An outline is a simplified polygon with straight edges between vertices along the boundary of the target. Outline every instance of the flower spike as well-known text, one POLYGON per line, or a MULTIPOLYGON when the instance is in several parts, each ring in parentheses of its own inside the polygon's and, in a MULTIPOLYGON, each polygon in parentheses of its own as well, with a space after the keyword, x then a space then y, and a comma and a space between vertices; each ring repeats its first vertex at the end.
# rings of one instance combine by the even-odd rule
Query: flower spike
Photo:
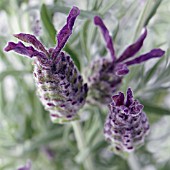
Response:
POLYGON ((104 127, 104 135, 106 139, 106 140, 110 142, 114 150, 115 151, 120 153, 121 152, 131 152, 140 146, 144 143, 144 140, 149 131, 149 123, 147 118, 145 112, 143 112, 143 105, 141 105, 138 101, 133 98, 132 90, 129 88, 127 91, 127 100, 125 103, 124 98, 124 94, 120 92, 119 93, 118 95, 114 95, 112 98, 112 103, 110 103, 110 111, 106 119, 106 121, 104 127))
POLYGON ((120 62, 124 60, 128 59, 132 57, 140 50, 147 35, 147 30, 148 29, 144 28, 143 32, 136 42, 133 44, 127 47, 125 50, 120 56, 117 60, 117 62, 120 62))
POLYGON ((94 21, 95 25, 99 26, 102 32, 104 38, 106 42, 106 45, 108 49, 109 50, 113 61, 117 60, 116 59, 115 53, 113 45, 112 38, 109 34, 109 32, 107 28, 104 24, 102 20, 99 16, 95 16, 94 19, 94 21))
POLYGON ((50 114, 51 120, 55 123, 63 123, 75 120, 79 118, 78 113, 79 109, 85 104, 86 96, 87 96, 88 88, 87 83, 83 83, 83 79, 70 56, 62 51, 61 51, 68 39, 72 32, 73 27, 75 20, 81 11, 77 7, 73 7, 70 12, 67 18, 67 22, 65 26, 60 31, 57 36, 58 43, 55 49, 52 48, 48 49, 48 52, 38 39, 34 36, 29 34, 22 33, 13 35, 22 41, 32 44, 32 46, 27 47, 21 42, 17 43, 9 42, 6 48, 5 46, 5 51, 10 51, 12 50, 20 54, 25 55, 31 58, 34 58, 34 72, 33 74, 37 88, 37 94, 45 108, 50 114), (37 50, 33 49, 34 46, 37 50))
POLYGON ((55 59, 62 49, 70 36, 72 33, 73 26, 75 21, 77 17, 80 13, 80 11, 77 7, 73 7, 70 12, 67 18, 67 22, 65 26, 61 29, 57 36, 57 39, 58 43, 56 47, 53 52, 52 57, 52 59, 55 59))
POLYGON ((111 101, 111 95, 117 91, 122 83, 123 77, 129 73, 129 68, 128 68, 130 65, 139 64, 153 58, 159 58, 163 56, 165 52, 163 50, 159 49, 154 49, 147 53, 133 58, 132 57, 140 50, 147 35, 147 30, 145 27, 143 32, 136 42, 126 48, 126 50, 122 53, 120 57, 115 58, 115 54, 111 37, 110 38, 109 33, 101 18, 97 16, 94 19, 95 25, 99 26, 105 39, 107 46, 106 46, 109 50, 111 54, 110 58, 103 57, 93 62, 91 69, 89 73, 90 74, 88 78, 89 82, 89 93, 91 93, 94 99, 101 103, 102 104, 106 104, 111 101), (132 59, 130 60, 131 57, 132 59))

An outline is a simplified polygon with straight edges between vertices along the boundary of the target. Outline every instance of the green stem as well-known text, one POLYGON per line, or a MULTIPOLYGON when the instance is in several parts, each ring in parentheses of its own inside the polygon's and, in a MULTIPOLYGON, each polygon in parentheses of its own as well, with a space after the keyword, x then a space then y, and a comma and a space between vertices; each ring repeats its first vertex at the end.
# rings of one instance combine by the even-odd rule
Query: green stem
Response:
POLYGON ((136 156, 135 155, 134 153, 130 153, 128 158, 127 161, 129 166, 131 170, 141 170, 141 168, 136 156))
MULTIPOLYGON (((87 149, 86 142, 85 144, 85 139, 82 129, 81 124, 77 121, 73 122, 72 123, 72 124, 75 136, 77 142, 78 148, 80 152, 80 153, 84 153, 87 149)), ((83 162, 83 167, 84 165, 85 170, 93 170, 95 169, 93 165, 93 162, 90 154, 88 154, 83 162)))

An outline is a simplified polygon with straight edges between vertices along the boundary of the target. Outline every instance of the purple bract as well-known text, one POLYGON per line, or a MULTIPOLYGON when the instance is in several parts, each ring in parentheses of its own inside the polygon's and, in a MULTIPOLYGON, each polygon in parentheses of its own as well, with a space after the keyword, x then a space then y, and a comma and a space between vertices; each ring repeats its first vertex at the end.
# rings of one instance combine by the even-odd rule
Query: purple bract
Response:
POLYGON ((148 134, 149 130, 149 123, 145 113, 143 111, 143 105, 140 104, 138 100, 134 100, 132 92, 130 88, 127 91, 127 96, 126 101, 123 93, 119 92, 119 94, 117 95, 112 96, 112 102, 109 106, 110 110, 110 112, 107 117, 106 120, 104 127, 104 133, 106 140, 108 140, 113 146, 116 151, 121 151, 130 152, 134 150, 137 147, 141 146, 143 143, 146 135, 148 134))

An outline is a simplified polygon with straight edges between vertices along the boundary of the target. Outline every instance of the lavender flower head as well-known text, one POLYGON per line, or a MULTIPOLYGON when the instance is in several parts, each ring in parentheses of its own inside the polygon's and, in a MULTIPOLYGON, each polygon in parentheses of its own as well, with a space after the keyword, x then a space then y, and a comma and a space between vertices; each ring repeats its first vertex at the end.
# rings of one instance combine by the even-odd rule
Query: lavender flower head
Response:
POLYGON ((57 39, 58 43, 55 48, 50 48, 48 51, 42 44, 35 36, 28 34, 21 33, 13 35, 20 40, 18 43, 9 42, 4 51, 10 51, 12 50, 22 55, 26 55, 30 58, 34 58, 34 78, 36 83, 37 89, 37 93, 40 99, 46 110, 50 112, 51 120, 58 123, 61 123, 77 119, 78 117, 77 113, 80 108, 84 105, 87 94, 88 89, 87 84, 83 84, 83 79, 76 67, 70 56, 63 52, 62 49, 66 43, 69 37, 72 33, 73 26, 76 19, 80 12, 80 11, 77 7, 73 7, 70 12, 67 18, 67 22, 65 26, 58 32, 57 39), (26 42, 33 46, 25 46, 21 41, 26 42))
POLYGON ((131 58, 140 50, 147 35, 147 32, 146 27, 144 30, 140 37, 139 37, 135 43, 127 47, 119 57, 116 57, 116 56, 111 36, 110 37, 109 32, 105 25, 100 17, 96 16, 94 20, 95 25, 99 26, 102 32, 106 45, 107 48, 110 53, 111 58, 106 58, 106 57, 98 59, 99 60, 94 61, 93 66, 92 64, 91 74, 88 79, 89 81, 89 86, 90 92, 94 99, 104 104, 109 103, 110 103, 111 97, 110 95, 117 91, 120 85, 121 85, 122 79, 124 75, 128 74, 129 71, 128 66, 134 65, 135 64, 139 64, 148 60, 152 58, 159 58, 163 56, 165 52, 162 50, 158 48, 159 49, 154 49, 147 53, 141 55, 132 59, 131 58))
POLYGON ((129 88, 127 91, 127 96, 126 101, 123 93, 119 92, 119 94, 112 97, 112 102, 110 105, 110 112, 107 117, 106 120, 104 127, 104 133, 106 140, 108 140, 113 146, 116 151, 130 152, 134 150, 137 147, 141 146, 144 142, 145 136, 148 134, 149 130, 149 125, 148 120, 145 113, 143 111, 143 105, 140 104, 139 101, 134 99, 133 97, 132 90, 129 88))

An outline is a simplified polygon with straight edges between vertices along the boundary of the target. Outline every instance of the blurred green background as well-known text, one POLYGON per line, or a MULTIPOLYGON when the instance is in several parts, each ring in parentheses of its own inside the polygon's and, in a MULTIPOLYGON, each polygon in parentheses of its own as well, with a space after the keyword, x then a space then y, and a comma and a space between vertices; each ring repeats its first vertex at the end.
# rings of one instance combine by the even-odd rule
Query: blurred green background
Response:
POLYGON ((87 157, 91 159, 93 163, 93 169, 100 170, 170 170, 170 55, 170 40, 169 36, 170 30, 170 0, 124 0, 120 1, 116 0, 45 0, 0 0, 0 82, 0 154, 0 170, 13 170, 26 163, 27 160, 32 160, 32 170, 85 170, 83 163, 87 157), (155 47, 159 47, 165 50, 166 54, 161 60, 157 59, 149 61, 142 65, 135 67, 131 67, 131 72, 124 80, 120 90, 125 92, 128 86, 133 88, 135 97, 146 107, 144 109, 148 116, 151 124, 151 131, 144 146, 139 149, 132 155, 125 159, 112 153, 108 149, 108 143, 104 140, 103 133, 103 127, 108 110, 107 106, 105 107, 99 107, 98 105, 86 106, 81 110, 81 125, 84 136, 86 147, 79 151, 72 126, 71 124, 62 125, 54 124, 50 121, 49 114, 45 111, 36 95, 36 91, 32 76, 33 65, 31 60, 18 55, 14 53, 5 53, 3 50, 8 41, 16 41, 11 34, 23 32, 34 34, 48 47, 53 47, 56 42, 55 37, 56 33, 64 25, 68 13, 73 5, 77 6, 81 9, 81 13, 75 24, 73 34, 64 49, 73 59, 75 63, 85 78, 86 70, 90 65, 94 59, 107 55, 105 44, 100 32, 93 24, 93 17, 97 15, 101 16, 112 34, 116 51, 119 54, 138 37, 143 27, 147 25, 148 31, 148 35, 141 52, 147 52, 155 47))

